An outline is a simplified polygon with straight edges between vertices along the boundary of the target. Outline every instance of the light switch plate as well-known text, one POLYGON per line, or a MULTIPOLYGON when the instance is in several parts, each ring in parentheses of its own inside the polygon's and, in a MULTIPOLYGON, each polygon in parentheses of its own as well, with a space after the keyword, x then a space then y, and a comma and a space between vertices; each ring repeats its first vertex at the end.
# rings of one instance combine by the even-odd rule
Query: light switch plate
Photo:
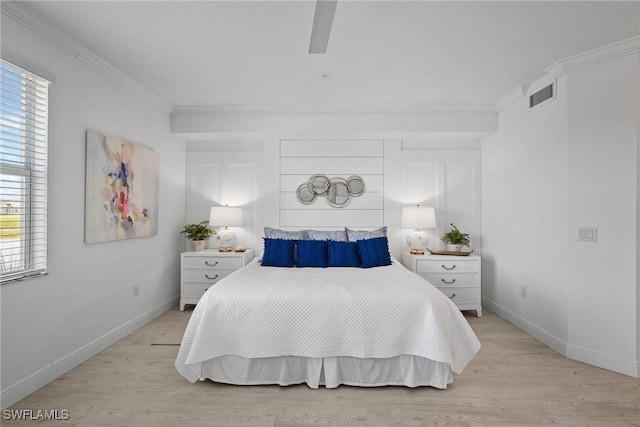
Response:
POLYGON ((578 232, 578 241, 593 242, 597 242, 597 227, 579 227, 578 232))

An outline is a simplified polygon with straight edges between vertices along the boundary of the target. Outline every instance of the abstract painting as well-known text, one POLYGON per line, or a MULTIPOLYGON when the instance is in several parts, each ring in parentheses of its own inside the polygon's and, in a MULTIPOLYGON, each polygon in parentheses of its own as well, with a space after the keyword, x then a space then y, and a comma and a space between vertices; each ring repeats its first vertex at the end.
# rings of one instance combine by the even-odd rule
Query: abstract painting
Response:
POLYGON ((158 153, 147 147, 113 136, 88 129, 86 143, 86 180, 85 243, 94 243, 151 236, 157 234, 158 226, 158 206, 159 158, 158 153))

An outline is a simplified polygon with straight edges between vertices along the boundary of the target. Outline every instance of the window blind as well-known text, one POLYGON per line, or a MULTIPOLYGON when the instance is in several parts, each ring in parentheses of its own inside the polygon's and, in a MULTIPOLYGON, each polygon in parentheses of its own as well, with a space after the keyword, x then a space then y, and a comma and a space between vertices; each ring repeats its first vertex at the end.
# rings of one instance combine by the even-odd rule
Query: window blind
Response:
POLYGON ((0 282, 4 283, 47 273, 47 154, 48 132, 48 91, 49 81, 25 70, 3 59, 0 64, 0 282))

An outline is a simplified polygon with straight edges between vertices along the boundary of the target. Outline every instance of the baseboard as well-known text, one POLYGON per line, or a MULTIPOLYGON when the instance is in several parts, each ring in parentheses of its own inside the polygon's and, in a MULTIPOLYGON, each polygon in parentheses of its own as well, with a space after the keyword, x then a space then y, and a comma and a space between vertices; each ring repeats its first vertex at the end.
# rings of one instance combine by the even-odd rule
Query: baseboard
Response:
POLYGON ((482 301, 484 307, 506 320, 567 358, 612 371, 633 377, 640 378, 640 361, 634 361, 622 359, 617 357, 597 352, 570 344, 525 319, 502 306, 483 296, 482 301))
POLYGON ((623 359, 577 346, 569 344, 568 343, 566 357, 578 361, 636 378, 640 378, 640 362, 623 359))
POLYGON ((485 297, 482 298, 484 307, 516 326, 520 329, 527 333, 562 355, 566 357, 566 351, 567 343, 556 336, 541 328, 493 301, 485 297))
POLYGON ((56 361, 8 387, 2 391, 0 398, 1 409, 4 410, 90 358, 167 311, 177 306, 180 296, 176 296, 127 322, 80 348, 64 356, 56 361))

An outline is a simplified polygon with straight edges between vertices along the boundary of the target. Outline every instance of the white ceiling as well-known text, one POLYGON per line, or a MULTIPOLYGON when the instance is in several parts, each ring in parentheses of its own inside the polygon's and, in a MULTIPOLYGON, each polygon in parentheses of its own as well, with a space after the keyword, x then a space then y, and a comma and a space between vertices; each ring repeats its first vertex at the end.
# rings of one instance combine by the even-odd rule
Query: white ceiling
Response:
POLYGON ((20 2, 19 6, 55 27, 99 57, 175 106, 206 106, 222 109, 249 108, 285 110, 311 109, 350 110, 357 109, 485 108, 519 85, 530 83, 543 75, 545 68, 558 60, 640 34, 640 2, 560 2, 548 1, 520 2, 351 1, 339 0, 327 53, 323 55, 307 54, 315 5, 314 1, 195 1, 120 1, 20 2))

